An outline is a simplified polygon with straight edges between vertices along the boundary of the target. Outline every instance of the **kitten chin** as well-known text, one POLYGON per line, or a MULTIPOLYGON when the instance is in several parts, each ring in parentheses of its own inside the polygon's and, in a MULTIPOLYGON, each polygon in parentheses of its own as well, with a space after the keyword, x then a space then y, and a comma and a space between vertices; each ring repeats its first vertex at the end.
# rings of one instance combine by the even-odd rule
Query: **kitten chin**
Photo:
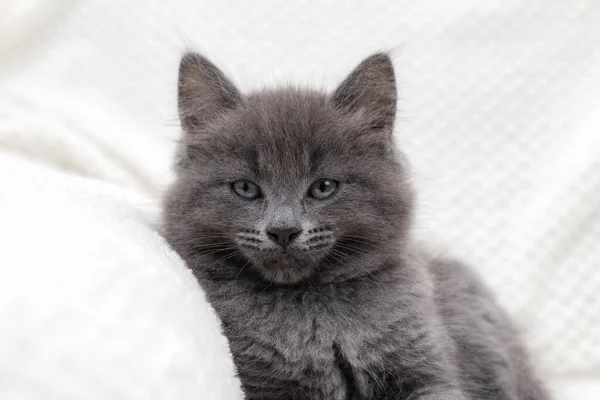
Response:
POLYGON ((272 264, 264 264, 257 269, 265 282, 272 283, 276 285, 295 285, 304 283, 313 276, 315 270, 312 266, 304 268, 300 270, 296 269, 291 269, 286 266, 286 260, 285 259, 272 264))
POLYGON ((245 95, 206 57, 189 53, 181 59, 178 86, 179 112, 183 130, 177 165, 177 178, 164 200, 164 230, 167 240, 195 273, 221 319, 247 399, 330 399, 335 400, 422 399, 465 399, 543 400, 548 398, 532 370, 514 327, 487 288, 470 269, 454 261, 433 259, 411 243, 413 195, 405 157, 395 149, 392 137, 396 108, 396 87, 392 60, 385 54, 376 54, 366 59, 331 93, 292 88, 259 91, 245 95))

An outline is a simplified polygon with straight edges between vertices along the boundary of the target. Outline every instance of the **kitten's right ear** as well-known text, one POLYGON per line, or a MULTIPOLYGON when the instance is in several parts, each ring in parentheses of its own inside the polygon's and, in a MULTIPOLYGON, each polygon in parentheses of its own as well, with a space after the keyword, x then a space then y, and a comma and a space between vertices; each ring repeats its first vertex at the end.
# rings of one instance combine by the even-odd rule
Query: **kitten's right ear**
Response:
POLYGON ((201 130, 207 122, 230 110, 234 109, 242 103, 242 96, 238 90, 216 66, 205 57, 196 53, 185 53, 180 62, 178 84, 178 99, 179 117, 183 127, 186 132, 201 130))

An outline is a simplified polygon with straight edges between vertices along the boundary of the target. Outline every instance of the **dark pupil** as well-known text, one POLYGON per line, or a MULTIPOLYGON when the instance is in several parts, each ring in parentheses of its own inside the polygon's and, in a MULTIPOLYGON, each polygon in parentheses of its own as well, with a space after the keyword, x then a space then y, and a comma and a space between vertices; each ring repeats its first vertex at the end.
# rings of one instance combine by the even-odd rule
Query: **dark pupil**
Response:
POLYGON ((328 189, 330 185, 331 184, 327 181, 321 181, 321 183, 319 185, 319 190, 323 193, 327 192, 328 189))
POLYGON ((247 182, 243 182, 242 187, 243 188, 241 188, 243 192, 248 192, 249 190, 249 186, 247 182))

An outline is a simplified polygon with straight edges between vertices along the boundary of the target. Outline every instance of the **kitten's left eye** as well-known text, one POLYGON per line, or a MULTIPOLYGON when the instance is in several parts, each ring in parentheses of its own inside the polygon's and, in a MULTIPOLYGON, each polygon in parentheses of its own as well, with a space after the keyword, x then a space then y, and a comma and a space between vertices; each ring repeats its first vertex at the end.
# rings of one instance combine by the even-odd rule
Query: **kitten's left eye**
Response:
POLYGON ((334 180, 328 179, 321 179, 316 181, 310 186, 309 191, 309 195, 314 198, 320 200, 326 199, 332 195, 336 192, 338 186, 338 182, 334 180))

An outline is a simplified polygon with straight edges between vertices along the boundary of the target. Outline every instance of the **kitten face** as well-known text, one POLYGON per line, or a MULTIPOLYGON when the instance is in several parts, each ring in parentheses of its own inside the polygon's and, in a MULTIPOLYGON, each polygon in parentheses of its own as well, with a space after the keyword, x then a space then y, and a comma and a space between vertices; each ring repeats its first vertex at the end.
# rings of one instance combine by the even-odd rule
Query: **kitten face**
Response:
POLYGON ((200 55, 186 55, 182 61, 179 89, 181 118, 184 128, 177 179, 166 199, 165 222, 168 239, 187 261, 196 259, 209 273, 238 278, 249 274, 275 284, 294 284, 309 280, 336 281, 368 274, 375 261, 396 253, 410 222, 411 190, 404 180, 403 168, 396 159, 391 144, 391 135, 395 105, 395 90, 391 61, 384 55, 376 55, 364 61, 333 95, 289 88, 260 92, 242 96, 220 71, 200 55))

